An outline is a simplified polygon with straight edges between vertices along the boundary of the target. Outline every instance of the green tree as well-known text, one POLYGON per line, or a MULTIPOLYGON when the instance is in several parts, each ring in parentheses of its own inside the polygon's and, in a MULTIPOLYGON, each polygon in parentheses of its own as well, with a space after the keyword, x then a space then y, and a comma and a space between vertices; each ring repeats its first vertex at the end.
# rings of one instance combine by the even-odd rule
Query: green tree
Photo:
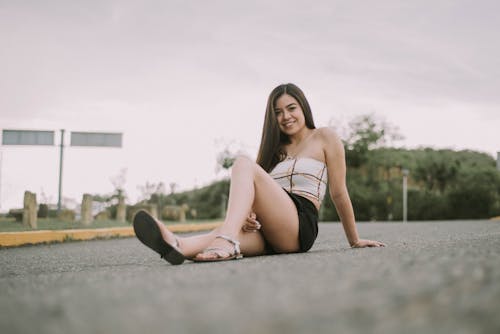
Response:
MULTIPOLYGON (((170 194, 166 197, 166 201, 174 201, 178 203, 184 203, 188 205, 190 209, 196 210, 196 219, 212 219, 221 218, 221 198, 229 192, 229 187, 230 181, 226 179, 227 180, 216 181, 207 186, 200 188, 184 192, 170 194)), ((187 218, 193 218, 188 212, 187 218)))
POLYGON ((344 137, 343 141, 346 152, 346 164, 350 167, 359 167, 366 163, 368 159, 368 152, 373 149, 380 147, 390 141, 399 140, 403 138, 399 133, 397 128, 384 121, 377 120, 374 114, 368 114, 359 116, 350 121, 348 127, 343 136, 344 137))
POLYGON ((424 150, 426 154, 417 161, 417 166, 412 172, 412 176, 417 182, 421 182, 427 190, 431 191, 436 190, 442 193, 446 190, 447 185, 454 182, 460 169, 460 161, 455 153, 449 150, 438 150, 436 151, 428 148, 424 150))
POLYGON ((448 194, 448 198, 454 218, 464 219, 483 218, 487 218, 500 215, 500 174, 497 170, 491 169, 480 170, 460 173, 456 183, 452 187, 448 194))

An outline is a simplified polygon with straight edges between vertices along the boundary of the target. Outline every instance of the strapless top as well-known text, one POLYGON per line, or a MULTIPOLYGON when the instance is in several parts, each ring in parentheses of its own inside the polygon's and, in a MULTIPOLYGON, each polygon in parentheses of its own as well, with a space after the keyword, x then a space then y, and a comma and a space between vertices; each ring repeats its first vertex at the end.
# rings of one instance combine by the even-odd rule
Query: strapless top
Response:
POLYGON ((313 158, 300 157, 298 158, 289 158, 278 163, 269 173, 280 186, 289 192, 308 197, 314 197, 320 204, 322 201, 326 192, 327 180, 327 169, 326 164, 313 158))

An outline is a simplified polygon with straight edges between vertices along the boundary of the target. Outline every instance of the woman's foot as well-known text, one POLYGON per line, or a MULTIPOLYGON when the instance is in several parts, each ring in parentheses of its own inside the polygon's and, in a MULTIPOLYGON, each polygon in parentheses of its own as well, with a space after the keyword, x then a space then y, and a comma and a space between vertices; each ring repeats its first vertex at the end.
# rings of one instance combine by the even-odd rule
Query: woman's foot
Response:
POLYGON ((178 240, 173 233, 169 231, 164 225, 153 218, 150 214, 143 210, 141 210, 135 215, 133 223, 135 233, 138 239, 144 244, 158 253, 167 261, 172 264, 181 264, 185 259, 184 255, 180 252, 178 240))
POLYGON ((239 259, 243 257, 240 250, 240 245, 239 241, 224 235, 217 235, 215 239, 210 246, 195 256, 192 260, 196 262, 204 262, 225 261, 235 259, 239 259))
POLYGON ((180 245, 180 241, 178 237, 172 232, 161 222, 151 216, 151 217, 155 222, 160 230, 162 236, 165 242, 166 242, 171 245, 175 248, 180 252, 181 252, 180 245))

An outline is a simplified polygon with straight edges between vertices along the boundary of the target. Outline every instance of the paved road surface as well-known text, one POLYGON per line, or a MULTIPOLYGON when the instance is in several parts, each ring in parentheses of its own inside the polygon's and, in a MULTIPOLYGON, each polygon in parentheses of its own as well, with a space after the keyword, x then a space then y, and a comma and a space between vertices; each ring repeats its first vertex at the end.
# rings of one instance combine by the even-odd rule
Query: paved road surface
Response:
POLYGON ((387 242, 389 247, 377 249, 349 249, 340 224, 321 224, 318 242, 309 253, 267 256, 214 264, 196 264, 189 262, 180 266, 170 266, 133 238, 0 249, 0 333, 215 333, 419 333, 500 333, 500 222, 486 221, 415 223, 359 223, 358 227, 362 236, 387 242))

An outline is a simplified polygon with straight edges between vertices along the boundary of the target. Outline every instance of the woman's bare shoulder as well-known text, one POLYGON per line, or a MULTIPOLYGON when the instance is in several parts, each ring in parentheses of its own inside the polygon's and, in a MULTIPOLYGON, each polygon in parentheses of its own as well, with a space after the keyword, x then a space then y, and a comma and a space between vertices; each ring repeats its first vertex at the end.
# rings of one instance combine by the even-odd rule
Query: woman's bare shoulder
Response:
POLYGON ((320 139, 326 144, 336 144, 340 143, 341 145, 341 140, 334 128, 330 127, 320 127, 322 128, 317 128, 317 134, 320 139))

